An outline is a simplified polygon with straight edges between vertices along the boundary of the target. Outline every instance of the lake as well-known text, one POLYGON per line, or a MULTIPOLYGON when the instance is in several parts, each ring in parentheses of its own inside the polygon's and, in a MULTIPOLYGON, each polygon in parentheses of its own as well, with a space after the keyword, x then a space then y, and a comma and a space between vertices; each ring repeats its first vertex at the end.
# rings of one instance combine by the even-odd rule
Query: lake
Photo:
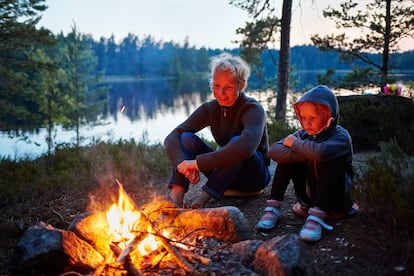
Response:
MULTIPOLYGON (((105 114, 102 114, 102 124, 81 127, 80 133, 83 138, 82 145, 87 145, 93 142, 102 141, 116 141, 120 139, 142 141, 153 143, 163 142, 164 138, 175 126, 181 122, 199 105, 211 97, 207 79, 188 80, 178 81, 158 80, 118 82, 110 83, 112 87, 108 95, 108 105, 105 114)), ((46 129, 42 129, 37 133, 29 135, 30 143, 19 137, 11 138, 4 132, 0 133, 0 157, 8 156, 14 159, 25 157, 33 158, 47 151, 46 137, 47 133, 46 129)), ((56 126, 54 133, 54 144, 75 143, 76 131, 68 131, 56 126)))
MULTIPOLYGON (((80 133, 83 138, 82 145, 87 145, 101 141, 117 141, 121 139, 126 140, 144 141, 150 143, 162 143, 166 135, 177 125, 186 119, 189 114, 204 101, 212 98, 212 94, 209 89, 207 79, 161 80, 131 81, 115 82, 111 84, 112 88, 108 95, 108 105, 105 112, 102 116, 102 124, 94 126, 88 126, 82 127, 80 133)), ((0 132, 0 156, 15 159, 26 157, 34 158, 47 151, 46 136, 46 129, 41 129, 38 133, 29 135, 30 143, 20 138, 9 138, 7 133, 0 132)), ((76 131, 68 131, 56 126, 54 133, 54 144, 69 143, 75 143, 76 131)), ((304 72, 300 74, 302 82, 299 86, 303 87, 309 83, 316 83, 316 74, 321 72, 304 72)), ((267 109, 275 106, 266 107, 266 100, 269 94, 265 93, 255 93, 251 91, 246 92, 263 103, 267 109)), ((212 137, 207 129, 201 132, 207 138, 212 137)), ((414 80, 414 74, 410 74, 409 79, 414 80)), ((408 77, 404 75, 404 82, 408 77)))

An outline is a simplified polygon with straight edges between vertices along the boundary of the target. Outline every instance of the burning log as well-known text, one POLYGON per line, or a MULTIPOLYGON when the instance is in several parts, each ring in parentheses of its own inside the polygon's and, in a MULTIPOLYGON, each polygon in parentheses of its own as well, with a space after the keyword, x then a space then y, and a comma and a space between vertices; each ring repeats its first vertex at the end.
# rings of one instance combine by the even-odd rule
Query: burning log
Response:
POLYGON ((229 242, 237 242, 243 240, 249 239, 251 235, 250 229, 247 220, 244 215, 237 207, 231 206, 227 206, 214 208, 198 209, 178 209, 173 203, 162 197, 152 202, 142 206, 141 211, 145 213, 149 220, 157 224, 158 229, 171 231, 170 236, 174 237, 178 240, 186 238, 193 238, 199 236, 210 237, 229 242))
MULTIPOLYGON (((237 207, 231 206, 227 206, 221 207, 207 209, 195 210, 180 213, 173 222, 177 229, 182 229, 186 236, 195 236, 199 235, 205 237, 212 237, 229 242, 236 242, 250 238, 251 235, 249 225, 242 212, 237 207)), ((179 236, 178 230, 173 232, 179 236)))
POLYGON ((106 218, 105 213, 101 212, 90 212, 88 213, 84 213, 77 216, 68 227, 68 230, 73 232, 79 237, 90 244, 103 256, 107 256, 110 252, 110 246, 107 240, 110 240, 110 236, 108 232, 109 226, 108 222, 106 218))
MULTIPOLYGON (((190 240, 196 237, 210 237, 229 242, 238 241, 243 238, 247 237, 247 224, 242 213, 235 207, 225 207, 200 210, 190 210, 178 209, 171 202, 158 200, 143 206, 140 210, 139 219, 130 230, 136 236, 122 249, 114 243, 110 243, 109 224, 103 212, 93 212, 81 214, 74 219, 67 231, 57 229, 43 223, 36 225, 29 229, 18 245, 17 253, 15 258, 20 261, 14 263, 14 267, 21 268, 33 263, 33 259, 39 259, 38 254, 31 253, 29 257, 23 256, 21 252, 32 252, 31 246, 35 244, 47 244, 47 241, 38 240, 44 233, 49 231, 49 236, 60 234, 61 239, 51 238, 46 239, 55 243, 43 251, 47 252, 53 248, 62 247, 62 255, 66 256, 69 260, 67 265, 61 262, 55 262, 57 266, 64 267, 69 266, 78 271, 92 270, 99 271, 105 270, 108 265, 117 266, 121 269, 125 266, 129 266, 129 270, 140 271, 136 264, 144 260, 140 253, 136 252, 138 247, 148 235, 152 236, 156 243, 164 249, 164 254, 161 249, 156 249, 160 258, 166 255, 186 273, 194 271, 193 263, 199 262, 205 265, 212 263, 210 259, 196 254, 185 248, 184 240, 190 240), (75 247, 80 243, 78 250, 68 250, 67 248, 75 247)), ((152 262, 156 262, 156 258, 153 258, 152 262)))
POLYGON ((223 273, 224 266, 234 273, 256 275, 249 267, 254 267, 258 271, 278 275, 286 271, 295 271, 299 262, 289 262, 289 256, 302 256, 298 238, 291 239, 282 238, 263 243, 259 241, 246 241, 250 236, 248 224, 242 212, 234 206, 195 210, 178 208, 165 197, 158 198, 138 209, 120 185, 118 202, 103 210, 85 213, 75 218, 67 230, 59 230, 45 223, 40 223, 28 229, 18 244, 12 262, 12 268, 17 273, 29 271, 47 275, 55 275, 69 271, 91 275, 147 275, 157 273, 164 275, 212 274, 223 273), (239 241, 240 246, 234 245, 230 250, 231 244, 239 241), (282 251, 287 248, 294 249, 293 251, 282 251))
MULTIPOLYGON (((184 249, 179 249, 174 245, 185 240, 190 240, 196 237, 211 237, 228 242, 234 242, 242 239, 246 239, 250 234, 247 222, 243 214, 236 207, 230 206, 217 208, 193 210, 189 209, 179 209, 171 202, 162 198, 158 198, 152 202, 142 206, 139 211, 139 219, 130 230, 136 236, 127 245, 117 258, 117 263, 123 263, 126 257, 133 259, 133 262, 139 262, 137 254, 131 254, 148 234, 154 237, 155 241, 165 249, 175 263, 177 263, 184 271, 189 272, 195 270, 190 263, 195 260, 207 264, 211 262, 208 258, 204 258, 184 249)), ((103 222, 104 214, 94 213, 83 214, 76 218, 69 228, 90 243, 100 248, 99 252, 108 252, 109 245, 102 243, 102 240, 109 240, 108 231, 95 231, 108 228, 108 223, 103 222)))
MULTIPOLYGON (((194 269, 180 254, 176 248, 170 244, 168 240, 163 236, 156 229, 153 224, 145 215, 141 215, 141 221, 147 225, 148 232, 153 235, 158 242, 162 245, 178 264, 182 268, 187 272, 192 272, 194 269)), ((135 238, 127 247, 117 260, 118 262, 122 262, 125 257, 130 253, 133 248, 137 246, 137 242, 135 238)))
MULTIPOLYGON (((112 255, 108 255, 105 261, 91 274, 89 276, 111 275, 120 275, 127 274, 133 276, 141 276, 142 274, 140 269, 136 267, 136 265, 132 262, 131 262, 130 258, 127 258, 124 263, 125 271, 125 273, 121 273, 121 268, 119 267, 114 268, 115 272, 111 273, 108 269, 108 264, 110 264, 113 258, 113 256, 112 255)), ((118 257, 122 252, 122 250, 116 245, 112 243, 111 243, 110 247, 115 257, 118 257)))

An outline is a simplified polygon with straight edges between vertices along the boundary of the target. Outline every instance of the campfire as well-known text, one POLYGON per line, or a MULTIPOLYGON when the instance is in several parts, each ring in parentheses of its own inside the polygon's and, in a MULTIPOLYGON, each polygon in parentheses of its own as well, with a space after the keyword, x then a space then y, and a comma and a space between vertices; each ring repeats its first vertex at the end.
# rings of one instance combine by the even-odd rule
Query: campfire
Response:
MULTIPOLYGON (((119 269, 124 269, 125 267, 130 271, 134 271, 134 274, 141 274, 142 269, 156 267, 160 262, 174 260, 184 272, 190 272, 194 270, 192 266, 183 256, 183 252, 188 256, 188 247, 183 242, 179 242, 173 237, 168 237, 174 232, 157 224, 155 220, 149 218, 154 215, 158 216, 162 213, 175 212, 177 208, 174 206, 157 206, 162 207, 154 210, 148 206, 142 210, 138 210, 134 203, 124 190, 122 185, 117 181, 119 188, 119 194, 117 202, 112 204, 105 214, 106 220, 108 224, 108 232, 109 238, 108 243, 111 250, 107 251, 105 262, 95 271, 94 275, 106 275, 108 267, 119 269), (146 209, 151 209, 151 212, 145 212, 146 209)), ((207 259, 206 264, 210 263, 207 259)))
MULTIPOLYGON (((272 268, 276 262, 280 271, 284 272, 278 246, 287 247, 285 243, 294 244, 299 243, 298 237, 278 237, 266 242, 248 240, 250 233, 247 221, 239 209, 233 206, 195 210, 178 208, 165 197, 159 197, 139 208, 125 191, 121 183, 116 179, 117 194, 113 201, 100 210, 91 210, 76 217, 67 230, 58 229, 42 221, 27 230, 17 245, 11 264, 12 272, 21 273, 29 271, 46 275, 80 275, 192 275, 197 274, 210 275, 229 275, 236 272, 244 272, 250 275, 255 275, 254 268, 258 271, 270 271, 263 263, 263 256, 271 254, 267 261, 271 258, 272 268), (283 239, 284 245, 279 244, 283 239)), ((302 255, 302 249, 296 253, 302 255)))

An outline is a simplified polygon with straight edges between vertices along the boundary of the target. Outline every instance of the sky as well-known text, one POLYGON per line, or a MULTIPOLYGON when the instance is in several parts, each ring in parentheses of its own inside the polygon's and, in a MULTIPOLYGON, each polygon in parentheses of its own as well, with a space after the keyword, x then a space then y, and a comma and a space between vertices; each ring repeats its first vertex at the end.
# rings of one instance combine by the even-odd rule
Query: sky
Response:
MULTIPOLYGON (((246 12, 229 4, 229 0, 46 0, 47 10, 41 14, 42 18, 39 25, 47 28, 56 34, 62 32, 66 34, 71 31, 71 27, 75 24, 79 32, 92 35, 97 40, 101 37, 109 38, 113 34, 117 43, 131 33, 141 38, 150 35, 157 41, 173 41, 181 44, 188 38, 190 45, 197 47, 220 48, 234 48, 239 46, 231 42, 242 38, 236 35, 236 29, 244 26, 246 21, 251 21, 246 12)), ((312 44, 310 37, 315 34, 338 33, 333 22, 322 17, 322 11, 333 1, 329 0, 294 0, 292 12, 291 46, 312 44)), ((400 47, 403 51, 414 49, 414 38, 401 42, 400 47)), ((282 0, 274 0, 279 17, 281 12, 282 0)), ((279 48, 278 40, 273 48, 279 48)), ((364 2, 368 0, 360 0, 364 2)))

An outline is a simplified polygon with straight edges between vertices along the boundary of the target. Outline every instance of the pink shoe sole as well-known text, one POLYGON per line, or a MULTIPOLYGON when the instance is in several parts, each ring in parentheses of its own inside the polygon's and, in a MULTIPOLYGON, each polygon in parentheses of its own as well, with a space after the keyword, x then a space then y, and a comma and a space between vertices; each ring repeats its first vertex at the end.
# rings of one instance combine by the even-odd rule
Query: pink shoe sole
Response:
POLYGON ((294 204, 292 208, 292 213, 296 216, 300 218, 307 218, 308 214, 308 209, 310 208, 304 207, 298 202, 294 204))
MULTIPOLYGON (((359 206, 355 203, 354 203, 351 210, 348 212, 338 212, 332 213, 327 215, 326 219, 329 220, 335 220, 347 218, 351 217, 355 215, 359 212, 359 206)), ((292 209, 292 213, 296 216, 300 218, 307 218, 308 216, 308 209, 310 208, 304 207, 298 202, 293 205, 292 209)))

